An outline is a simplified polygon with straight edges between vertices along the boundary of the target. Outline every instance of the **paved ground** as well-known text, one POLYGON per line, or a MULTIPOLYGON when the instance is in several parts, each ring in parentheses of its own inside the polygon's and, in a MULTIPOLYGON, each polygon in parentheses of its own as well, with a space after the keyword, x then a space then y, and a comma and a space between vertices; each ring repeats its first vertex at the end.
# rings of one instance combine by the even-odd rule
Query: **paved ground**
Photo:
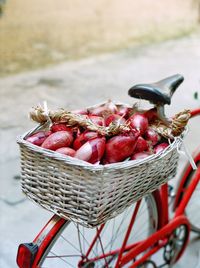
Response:
MULTIPOLYGON (((127 96, 127 90, 134 84, 140 82, 151 82, 179 72, 185 76, 185 81, 178 91, 174 96, 171 107, 167 109, 169 115, 186 108, 197 107, 198 103, 193 98, 193 92, 200 88, 200 37, 195 35, 190 37, 132 50, 125 51, 115 54, 111 54, 75 62, 69 62, 47 69, 18 75, 0 80, 0 171, 1 184, 0 191, 0 225, 1 229, 0 260, 0 267, 7 268, 12 268, 16 267, 15 260, 17 246, 20 242, 30 241, 37 233, 50 216, 50 213, 38 207, 25 199, 20 190, 20 184, 16 175, 19 175, 19 151, 15 141, 17 135, 23 133, 35 124, 30 122, 27 116, 30 107, 34 106, 46 99, 50 108, 65 107, 70 109, 87 106, 109 98, 130 103, 134 102, 127 96)), ((200 258, 199 256, 200 242, 199 238, 194 237, 182 260, 175 267, 180 268, 189 267, 193 268, 200 267, 200 258)), ((195 136, 199 127, 199 123, 196 119, 192 124, 193 134, 188 136, 187 140, 189 151, 198 143, 198 135, 195 136)))

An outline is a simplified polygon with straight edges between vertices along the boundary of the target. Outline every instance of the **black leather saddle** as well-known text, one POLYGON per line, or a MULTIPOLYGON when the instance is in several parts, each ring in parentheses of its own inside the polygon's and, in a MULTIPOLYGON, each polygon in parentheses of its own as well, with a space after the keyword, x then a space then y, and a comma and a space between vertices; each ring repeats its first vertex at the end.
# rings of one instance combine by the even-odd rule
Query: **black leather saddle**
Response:
POLYGON ((147 100, 156 105, 161 105, 170 104, 171 102, 171 98, 173 94, 180 84, 183 82, 184 78, 182 75, 178 74, 171 76, 154 83, 146 84, 138 84, 134 86, 129 89, 128 94, 132 97, 147 100))

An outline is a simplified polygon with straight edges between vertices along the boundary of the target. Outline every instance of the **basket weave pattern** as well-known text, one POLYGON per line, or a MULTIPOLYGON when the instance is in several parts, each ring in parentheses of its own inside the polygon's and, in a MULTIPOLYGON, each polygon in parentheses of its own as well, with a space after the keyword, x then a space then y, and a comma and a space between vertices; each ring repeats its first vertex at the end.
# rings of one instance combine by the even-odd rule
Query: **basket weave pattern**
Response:
POLYGON ((181 139, 177 139, 166 149, 161 153, 154 155, 142 160, 129 161, 113 164, 96 166, 82 161, 53 152, 31 144, 24 139, 25 134, 17 139, 20 146, 21 156, 22 190, 29 198, 43 207, 64 218, 72 220, 88 227, 94 227, 121 213, 124 209, 144 196, 153 191, 173 177, 176 173, 176 169, 178 161, 178 154, 177 149, 181 144, 181 139))

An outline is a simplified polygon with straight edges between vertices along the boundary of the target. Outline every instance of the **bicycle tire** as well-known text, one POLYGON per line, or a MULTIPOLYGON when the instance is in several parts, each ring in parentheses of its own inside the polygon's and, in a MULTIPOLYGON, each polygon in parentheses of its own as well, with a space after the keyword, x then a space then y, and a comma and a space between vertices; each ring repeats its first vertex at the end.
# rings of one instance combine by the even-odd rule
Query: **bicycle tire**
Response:
MULTIPOLYGON (((196 233, 199 234, 200 234, 200 214, 198 213, 197 213, 200 209, 200 198, 199 200, 200 192, 200 183, 199 183, 196 188, 191 197, 185 209, 185 215, 187 216, 190 223, 191 230, 196 233)), ((179 187, 177 190, 180 194, 179 193, 178 200, 176 206, 177 208, 180 203, 183 197, 185 190, 189 186, 195 175, 197 170, 193 170, 190 165, 189 163, 188 163, 178 183, 179 187), (186 178, 183 176, 186 174, 188 167, 189 169, 189 173, 188 173, 186 178)), ((200 167, 200 161, 197 161, 196 163, 198 170, 200 167)), ((196 155, 198 156, 197 159, 200 157, 200 154, 196 155)))
MULTIPOLYGON (((58 217, 59 216, 54 216, 54 223, 51 228, 47 226, 49 230, 46 232, 45 228, 41 231, 34 241, 38 246, 39 249, 34 262, 33 267, 41 268, 46 267, 46 268, 55 267, 82 267, 86 268, 95 267, 115 267, 117 260, 117 253, 114 258, 112 255, 111 258, 107 257, 97 260, 99 261, 94 261, 95 256, 91 256, 83 266, 80 266, 80 262, 72 260, 72 255, 71 250, 74 249, 75 251, 80 248, 80 252, 83 251, 83 247, 86 247, 86 245, 71 245, 73 241, 69 241, 69 240, 68 233, 71 234, 70 225, 75 226, 78 228, 82 229, 83 227, 69 221, 64 220, 58 217), (66 247, 68 250, 68 260, 66 261, 63 256, 67 254, 62 251, 64 247, 63 244, 64 242, 68 242, 68 246, 66 247), (61 248, 61 251, 59 254, 55 253, 55 249, 61 248), (61 266, 57 266, 60 262, 61 266), (55 257, 59 256, 57 260, 55 257), (57 223, 57 227, 55 227, 57 223)), ((162 212, 159 192, 157 189, 154 193, 142 199, 141 203, 141 214, 138 212, 137 216, 138 216, 133 226, 133 231, 130 235, 128 239, 128 244, 134 243, 144 239, 152 233, 161 227, 162 212), (136 227, 138 222, 141 229, 143 226, 141 221, 140 223, 139 214, 145 220, 148 226, 146 233, 144 238, 140 230, 141 235, 138 241, 133 241, 133 233, 137 233, 138 236, 136 227), (143 205, 145 208, 144 213, 142 209, 143 205)), ((131 210, 131 206, 127 210, 117 217, 111 220, 105 224, 104 228, 107 228, 108 233, 113 247, 117 247, 112 249, 110 247, 110 252, 120 246, 115 245, 116 239, 114 236, 113 229, 109 229, 109 226, 114 226, 116 231, 120 234, 122 226, 125 233, 127 228, 122 220, 123 219, 127 220, 128 217, 130 217, 129 211, 131 210)), ((97 245, 100 249, 100 251, 106 251, 108 243, 105 244, 105 240, 109 238, 102 232, 102 236, 94 247, 97 252, 97 245)), ((87 229, 81 231, 83 236, 87 233, 91 240, 95 236, 90 234, 91 230, 97 230, 95 229, 87 229)), ((78 240, 82 239, 84 243, 84 239, 78 235, 73 232, 73 238, 78 240)), ((118 237, 117 243, 122 244, 121 237, 118 237)), ((81 253, 79 257, 83 254, 81 253)))

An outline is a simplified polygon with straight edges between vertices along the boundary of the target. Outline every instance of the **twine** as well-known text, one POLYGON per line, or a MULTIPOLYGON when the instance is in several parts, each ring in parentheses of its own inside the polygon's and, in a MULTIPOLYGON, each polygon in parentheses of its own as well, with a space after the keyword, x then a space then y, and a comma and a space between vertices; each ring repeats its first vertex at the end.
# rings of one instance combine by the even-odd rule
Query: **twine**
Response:
POLYGON ((57 111, 49 111, 48 116, 44 111, 44 110, 41 106, 37 106, 37 107, 32 109, 30 113, 30 118, 34 121, 43 124, 50 118, 51 122, 56 123, 65 123, 69 125, 70 126, 80 126, 85 128, 91 131, 94 131, 102 135, 110 136, 125 132, 130 131, 128 124, 119 124, 111 123, 108 127, 100 126, 96 124, 85 115, 75 114, 71 112, 61 109, 57 111))
POLYGON ((162 121, 156 120, 151 126, 154 130, 158 132, 159 134, 167 139, 172 139, 175 137, 180 136, 185 129, 186 126, 191 116, 190 110, 184 110, 184 111, 177 113, 172 119, 172 121, 170 125, 168 126, 165 125, 162 121))
POLYGON ((185 110, 175 115, 172 121, 172 127, 171 125, 172 130, 172 134, 175 136, 179 136, 183 131, 189 120, 191 116, 191 114, 190 110, 185 110))
POLYGON ((36 108, 32 108, 29 114, 29 116, 33 121, 43 124, 48 121, 49 116, 48 113, 46 113, 45 109, 41 106, 37 106, 36 108))
MULTIPOLYGON (((50 111, 40 106, 38 106, 30 111, 30 118, 34 121, 38 123, 43 124, 49 120, 53 123, 65 123, 70 126, 80 126, 85 128, 91 131, 94 131, 102 135, 110 136, 131 131, 130 125, 126 124, 121 124, 111 123, 108 127, 100 126, 96 124, 85 115, 75 114, 69 111, 62 109, 55 111, 50 111)), ((168 139, 172 139, 177 136, 181 135, 185 128, 191 115, 190 110, 185 110, 178 113, 173 117, 170 125, 166 126, 162 121, 158 120, 154 121, 150 126, 152 128, 158 133, 162 136, 168 139)))

